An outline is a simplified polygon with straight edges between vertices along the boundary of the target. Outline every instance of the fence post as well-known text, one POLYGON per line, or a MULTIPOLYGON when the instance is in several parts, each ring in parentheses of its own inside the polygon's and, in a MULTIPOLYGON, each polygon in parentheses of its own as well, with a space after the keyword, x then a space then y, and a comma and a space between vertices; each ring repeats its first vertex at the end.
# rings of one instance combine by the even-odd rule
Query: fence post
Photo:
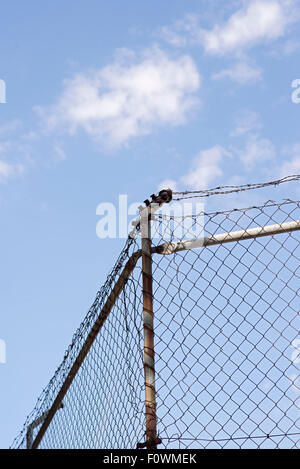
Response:
POLYGON ((151 233, 151 205, 141 212, 142 255, 142 268, 143 290, 143 318, 144 340, 144 367, 145 389, 145 406, 146 428, 146 442, 144 446, 150 449, 155 449, 159 442, 157 438, 156 396, 155 387, 155 371, 154 348, 154 324, 153 301, 153 279, 152 274, 151 233))

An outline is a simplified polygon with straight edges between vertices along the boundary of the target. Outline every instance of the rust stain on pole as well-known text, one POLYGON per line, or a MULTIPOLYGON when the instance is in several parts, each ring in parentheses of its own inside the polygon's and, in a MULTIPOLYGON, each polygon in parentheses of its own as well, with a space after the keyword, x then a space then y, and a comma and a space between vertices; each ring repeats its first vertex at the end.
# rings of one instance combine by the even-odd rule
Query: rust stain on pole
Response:
POLYGON ((142 262, 143 284, 143 307, 144 329, 144 367, 145 389, 145 406, 146 428, 146 445, 148 449, 155 449, 158 443, 157 436, 156 400, 155 385, 155 372, 154 349, 154 325, 153 302, 153 290, 152 267, 151 242, 151 222, 150 218, 151 212, 150 208, 148 217, 144 222, 146 229, 142 231, 142 262))

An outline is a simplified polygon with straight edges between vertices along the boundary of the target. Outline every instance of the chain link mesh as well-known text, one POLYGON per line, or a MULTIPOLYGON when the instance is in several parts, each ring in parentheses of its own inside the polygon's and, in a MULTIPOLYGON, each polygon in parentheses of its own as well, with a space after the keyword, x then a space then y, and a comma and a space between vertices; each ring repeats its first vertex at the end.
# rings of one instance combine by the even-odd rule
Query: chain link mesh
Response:
MULTIPOLYGON (((135 447, 138 440, 143 438, 144 403, 143 390, 143 349, 141 305, 142 298, 140 276, 141 268, 137 266, 117 300, 76 375, 40 444, 38 448, 126 448, 135 447)), ((30 448, 40 430, 46 416, 87 338, 100 312, 106 303, 126 263, 140 247, 138 239, 129 239, 119 257, 105 284, 98 292, 95 300, 82 324, 76 332, 60 366, 40 397, 34 409, 27 419, 21 432, 12 444, 12 448, 30 448)))
MULTIPOLYGON (((156 339, 157 410, 159 434, 165 448, 299 448, 300 437, 299 418, 300 414, 299 359, 293 359, 299 338, 299 285, 300 265, 299 232, 292 232, 180 252, 167 256, 153 256, 155 329, 156 339)), ((279 205, 269 201, 265 206, 205 215, 205 236, 213 237, 220 233, 238 231, 300 219, 299 202, 285 201, 279 205)), ((181 241, 174 235, 183 219, 173 217, 173 229, 170 237, 170 225, 168 218, 162 218, 158 228, 162 234, 160 242, 165 242, 164 232, 168 232, 170 242, 181 241)), ((193 229, 197 224, 198 217, 191 217, 193 229)))
MULTIPOLYGON (((299 264, 300 252, 298 231, 280 234, 178 252, 168 255, 153 253, 153 286, 155 325, 156 390, 158 433, 163 443, 158 448, 300 448, 299 325, 299 264)), ((39 448, 135 448, 138 442, 145 441, 143 354, 142 274, 139 260, 75 377, 40 444, 39 448)), ((31 446, 59 390, 128 259, 140 249, 140 239, 131 239, 127 243, 107 281, 99 292, 87 316, 76 333, 63 361, 28 418, 21 433, 11 447, 24 448, 31 446)), ((270 201, 261 206, 204 215, 205 237, 212 237, 218 234, 300 220, 300 202, 286 200, 280 203, 270 201)), ((158 215, 155 225, 153 245, 192 239, 201 228, 202 214, 190 216, 189 229, 182 234, 183 217, 158 215)))

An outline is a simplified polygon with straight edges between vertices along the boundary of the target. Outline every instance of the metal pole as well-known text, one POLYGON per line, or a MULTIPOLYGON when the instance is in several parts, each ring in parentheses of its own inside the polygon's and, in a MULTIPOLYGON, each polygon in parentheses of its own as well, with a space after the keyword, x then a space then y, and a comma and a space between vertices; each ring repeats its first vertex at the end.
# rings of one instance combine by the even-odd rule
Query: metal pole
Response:
MULTIPOLYGON (((120 275, 79 352, 60 389, 51 407, 48 412, 42 415, 42 425, 35 439, 30 447, 33 449, 37 449, 49 426, 57 411, 61 406, 63 399, 71 385, 77 373, 111 311, 121 292, 126 284, 134 269, 139 258, 143 257, 144 322, 145 340, 145 379, 147 435, 147 447, 149 443, 149 448, 154 448, 162 441, 156 438, 156 410, 154 380, 154 358, 153 335, 152 265, 151 252, 150 225, 151 221, 147 215, 156 210, 164 203, 169 203, 172 199, 172 191, 168 189, 159 192, 158 196, 152 195, 152 207, 149 206, 145 212, 147 212, 146 234, 150 235, 144 238, 142 234, 142 249, 132 254, 120 275)), ((29 427, 28 443, 32 436, 30 435, 31 429, 29 427)))
MULTIPOLYGON (((32 445, 33 437, 32 439, 34 429, 43 423, 46 418, 48 414, 48 411, 45 411, 42 415, 35 420, 28 426, 26 436, 26 449, 32 449, 32 445)), ((63 402, 62 402, 59 408, 63 408, 63 402)))
POLYGON ((212 236, 177 242, 169 242, 153 248, 152 252, 157 254, 168 255, 181 251, 194 249, 221 244, 246 240, 261 237, 287 233, 300 230, 300 220, 272 225, 268 225, 261 227, 250 228, 250 229, 217 234, 212 236))
POLYGON ((146 434, 146 441, 145 446, 149 449, 155 449, 159 442, 157 438, 156 396, 155 387, 155 372, 154 349, 154 324, 153 301, 153 287, 152 266, 151 243, 151 206, 143 211, 141 227, 142 227, 142 266, 143 288, 143 299, 144 355, 145 400, 146 434))
POLYGON ((119 296, 122 290, 126 284, 138 260, 141 256, 141 251, 139 250, 130 257, 106 301, 84 343, 74 362, 57 395, 43 422, 43 423, 36 437, 31 446, 31 449, 37 449, 55 414, 61 406, 63 399, 71 385, 88 352, 92 346, 98 334, 119 296))

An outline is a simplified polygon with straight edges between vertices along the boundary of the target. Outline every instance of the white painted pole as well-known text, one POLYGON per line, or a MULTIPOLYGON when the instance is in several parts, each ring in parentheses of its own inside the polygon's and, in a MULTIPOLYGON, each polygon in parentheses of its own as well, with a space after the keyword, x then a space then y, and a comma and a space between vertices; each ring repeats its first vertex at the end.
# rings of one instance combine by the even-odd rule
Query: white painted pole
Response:
POLYGON ((254 238, 279 234, 300 230, 300 220, 294 221, 260 227, 252 228, 245 230, 236 231, 218 234, 213 236, 200 238, 178 242, 173 242, 165 243, 152 249, 152 252, 164 255, 169 255, 177 252, 221 244, 232 242, 241 241, 254 238))

